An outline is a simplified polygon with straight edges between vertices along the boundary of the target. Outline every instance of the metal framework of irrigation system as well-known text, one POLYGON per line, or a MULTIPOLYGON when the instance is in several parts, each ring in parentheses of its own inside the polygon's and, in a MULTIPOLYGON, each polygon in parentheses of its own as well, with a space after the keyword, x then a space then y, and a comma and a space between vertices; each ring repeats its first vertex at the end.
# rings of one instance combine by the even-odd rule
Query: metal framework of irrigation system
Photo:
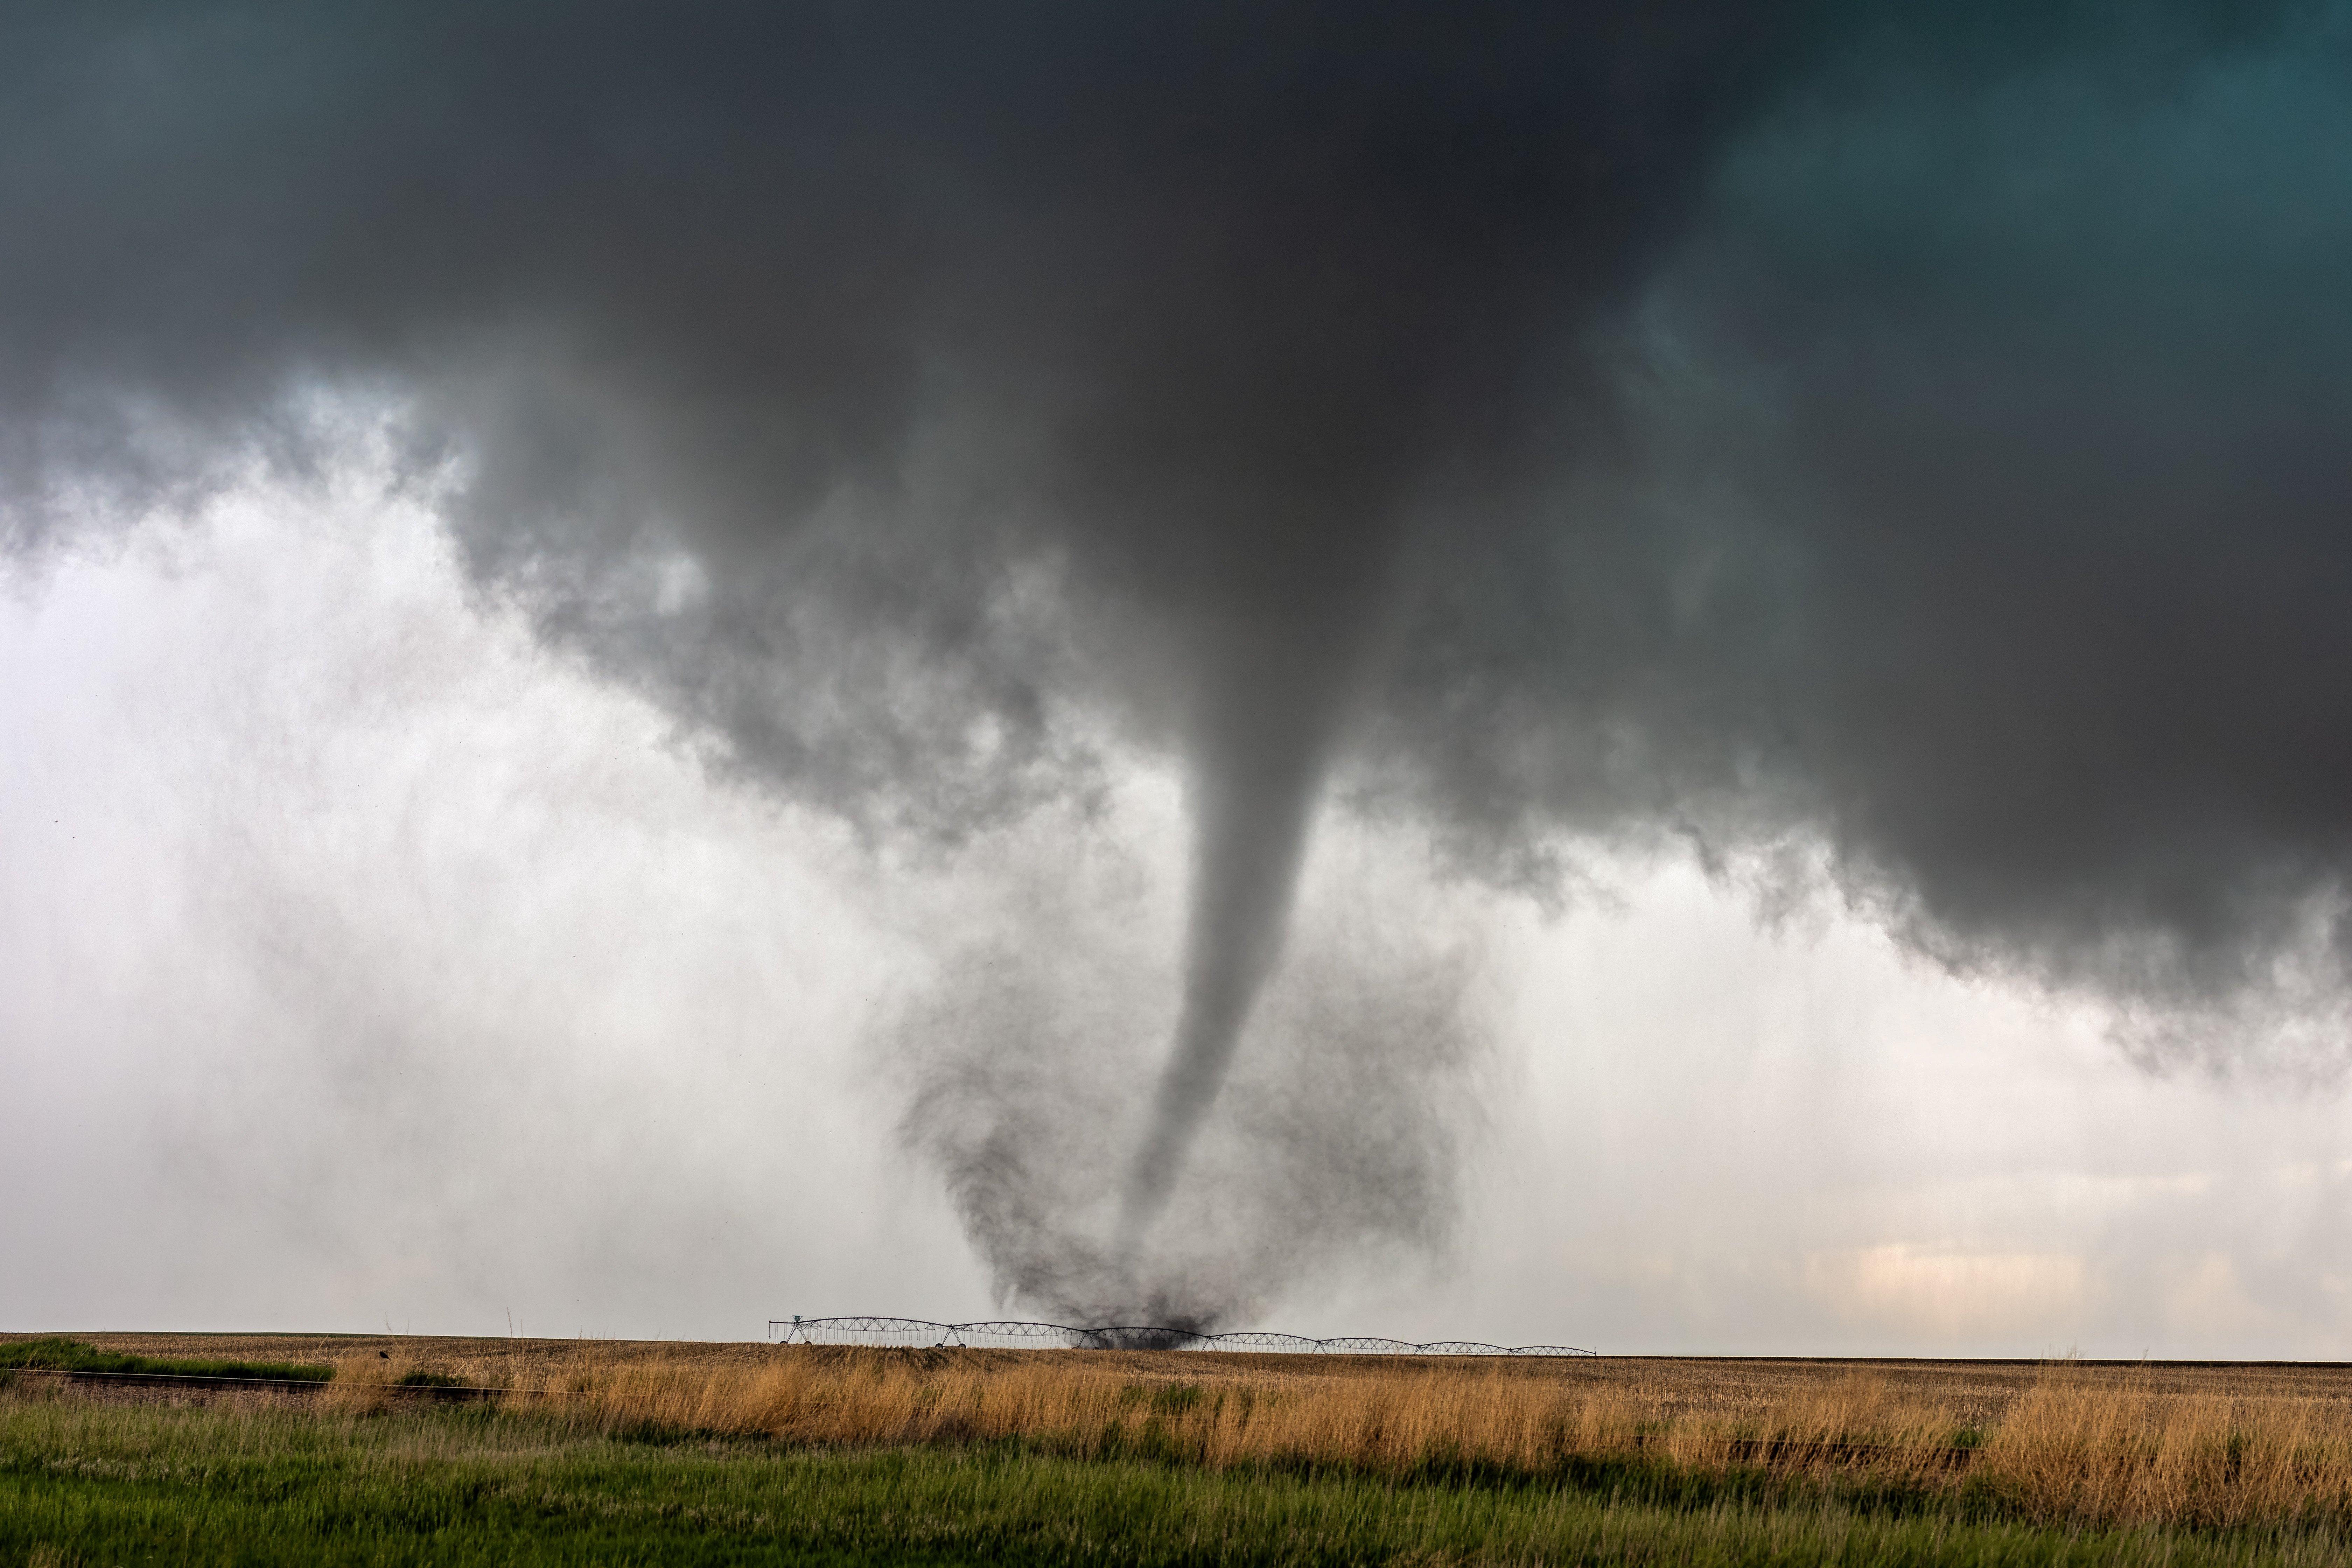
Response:
POLYGON ((894 1317, 794 1318, 769 1321, 769 1338, 782 1343, 978 1348, 1215 1351, 1306 1353, 1579 1357, 1598 1355, 1596 1351, 1567 1345, 1502 1346, 1482 1342, 1452 1341, 1418 1343, 1378 1337, 1314 1338, 1267 1331, 1203 1333, 1175 1328, 1150 1326, 1078 1327, 1038 1322, 1003 1321, 948 1323, 894 1317))

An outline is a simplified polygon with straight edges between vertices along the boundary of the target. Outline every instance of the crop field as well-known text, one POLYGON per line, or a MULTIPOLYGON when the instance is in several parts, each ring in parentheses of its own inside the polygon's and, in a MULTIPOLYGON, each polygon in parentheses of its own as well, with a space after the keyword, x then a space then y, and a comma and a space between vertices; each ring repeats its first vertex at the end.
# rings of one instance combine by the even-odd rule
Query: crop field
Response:
POLYGON ((1475 1360, 1129 1352, 899 1351, 601 1342, 111 1334, 1 1344, 0 1405, 0 1563, 286 1562, 1857 1563, 2352 1563, 2352 1368, 2308 1366, 1650 1359, 1475 1360), (180 1384, 171 1371, 236 1367, 331 1373, 313 1383, 180 1384))

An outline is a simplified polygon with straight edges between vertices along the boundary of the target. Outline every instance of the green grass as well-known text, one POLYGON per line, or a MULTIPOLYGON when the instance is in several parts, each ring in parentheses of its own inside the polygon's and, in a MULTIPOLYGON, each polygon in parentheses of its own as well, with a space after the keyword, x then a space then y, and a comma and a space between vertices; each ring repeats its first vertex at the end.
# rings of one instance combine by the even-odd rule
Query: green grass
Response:
POLYGON ((459 1377, 441 1373, 419 1370, 408 1372, 394 1381, 392 1386, 404 1388, 458 1388, 467 1386, 459 1377))
POLYGON ((1397 1483, 1350 1474, 1213 1472, 1147 1459, 1068 1460, 1008 1447, 848 1451, 794 1449, 761 1442, 628 1441, 488 1408, 425 1407, 363 1416, 296 1406, 112 1405, 25 1388, 0 1394, 0 1563, 843 1563, 1341 1564, 1381 1562, 1858 1564, 2323 1563, 2347 1560, 2342 1542, 2328 1534, 2055 1531, 1910 1502, 1840 1500, 1751 1477, 1711 1489, 1633 1468, 1538 1484, 1457 1476, 1397 1483))
POLYGON ((162 1373, 199 1376, 263 1378, 323 1383, 331 1379, 334 1370, 327 1365, 198 1359, 156 1359, 100 1350, 82 1342, 56 1336, 0 1343, 0 1372, 20 1369, 42 1369, 102 1373, 162 1373))

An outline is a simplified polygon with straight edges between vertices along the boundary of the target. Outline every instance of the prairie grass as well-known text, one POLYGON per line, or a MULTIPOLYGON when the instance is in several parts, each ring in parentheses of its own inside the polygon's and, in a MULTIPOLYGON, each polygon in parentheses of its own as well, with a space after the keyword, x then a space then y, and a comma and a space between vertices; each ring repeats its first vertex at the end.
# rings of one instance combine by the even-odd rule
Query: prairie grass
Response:
POLYGON ((1984 1439, 1980 1472, 2052 1516, 2221 1525, 2279 1519, 2352 1517, 2352 1427, 2341 1405, 2304 1397, 2223 1392, 2186 1395, 2158 1392, 2145 1373, 2099 1379, 2061 1363, 2017 1402, 1984 1439))
POLYGON ((127 1563, 407 1565, 630 1563, 1122 1563, 1140 1565, 1665 1563, 2035 1568, 2093 1563, 2186 1568, 2346 1563, 2343 1537, 2321 1526, 2189 1531, 2159 1525, 2045 1527, 1948 1508, 1886 1508, 1746 1470, 1717 1484, 1645 1461, 1538 1485, 1463 1476, 1404 1480, 1355 1469, 1256 1470, 1130 1458, 1065 1458, 1010 1443, 850 1447, 677 1435, 656 1442, 595 1430, 581 1418, 490 1405, 405 1405, 370 1416, 324 1408, 316 1399, 186 1394, 139 1400, 26 1380, 0 1394, 0 1561, 59 1568, 127 1563))
POLYGON ((406 1419, 420 1397, 488 1389, 493 1411, 573 1442, 739 1442, 767 1453, 1015 1452, 1059 1463, 1139 1465, 1254 1479, 1354 1476, 1378 1485, 1570 1488, 1639 1483, 1644 1495, 1709 1499, 1806 1495, 1849 1506, 2071 1530, 2315 1530, 2329 1541, 2352 1531, 2352 1368, 2242 1366, 1601 1360, 1550 1363, 1152 1352, 908 1351, 579 1342, 94 1336, 121 1351, 298 1355, 335 1363, 334 1382, 303 1403, 323 1419, 406 1419))
MULTIPOLYGON (((1902 1389, 1873 1372, 1829 1373, 1735 1408, 1691 1408, 1605 1382, 1546 1381, 1504 1364, 1393 1363, 1348 1375, 1226 1373, 1171 1354, 1155 1374, 1090 1363, 1083 1352, 1007 1362, 956 1353, 781 1350, 756 1360, 724 1363, 604 1358, 592 1347, 506 1384, 505 1404, 565 1426, 616 1434, 697 1434, 842 1448, 1010 1442, 1066 1458, 1148 1458, 1219 1468, 1341 1470, 1398 1479, 1453 1473, 1542 1479, 1580 1464, 1629 1459, 1709 1475, 1752 1468, 1984 1506, 2043 1522, 2234 1526, 2270 1521, 2352 1521, 2352 1403, 2308 1395, 2165 1390, 2149 1371, 2050 1365, 1990 1419, 1902 1389)), ((354 1408, 380 1408, 398 1363, 357 1363, 354 1408)), ((452 1373, 492 1380, 505 1373, 493 1364, 452 1373)))
POLYGON ((0 1373, 18 1370, 61 1371, 102 1374, 156 1374, 261 1379, 326 1383, 334 1370, 328 1365, 216 1358, 156 1358, 100 1349, 81 1340, 52 1335, 0 1342, 0 1373))

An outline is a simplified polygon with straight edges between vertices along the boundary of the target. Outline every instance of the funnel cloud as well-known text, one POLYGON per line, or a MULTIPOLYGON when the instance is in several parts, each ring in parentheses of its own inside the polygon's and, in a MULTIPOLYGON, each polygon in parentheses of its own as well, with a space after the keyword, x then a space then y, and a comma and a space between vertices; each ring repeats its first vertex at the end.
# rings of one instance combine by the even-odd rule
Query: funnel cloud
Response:
POLYGON ((1031 953, 1046 928, 956 955, 882 1054, 908 1084, 908 1143, 940 1170, 1008 1297, 1088 1319, 1234 1320, 1357 1258, 1443 1251, 1478 1032, 1443 933, 1289 929, 1318 816, 1402 823, 1470 875, 1550 894, 1585 844, 1676 845, 1783 892, 1801 866, 1941 963, 2096 999, 2144 1061, 2331 1073, 2345 1058, 2352 820, 2352 561, 2343 453, 2352 417, 2352 16, 2342 5, 1636 5, 880 4, 17 5, 0 31, 0 532, 30 562, 252 473, 322 471, 356 442, 390 440, 401 487, 436 505, 481 593, 523 609, 548 646, 658 701, 725 776, 837 813, 876 853, 959 854, 1090 808, 1118 757, 1164 759, 1183 776, 1191 844, 1181 931, 1084 986, 1031 953), (1339 1052, 1361 1064, 1342 1095, 1292 1069, 1339 1052))

